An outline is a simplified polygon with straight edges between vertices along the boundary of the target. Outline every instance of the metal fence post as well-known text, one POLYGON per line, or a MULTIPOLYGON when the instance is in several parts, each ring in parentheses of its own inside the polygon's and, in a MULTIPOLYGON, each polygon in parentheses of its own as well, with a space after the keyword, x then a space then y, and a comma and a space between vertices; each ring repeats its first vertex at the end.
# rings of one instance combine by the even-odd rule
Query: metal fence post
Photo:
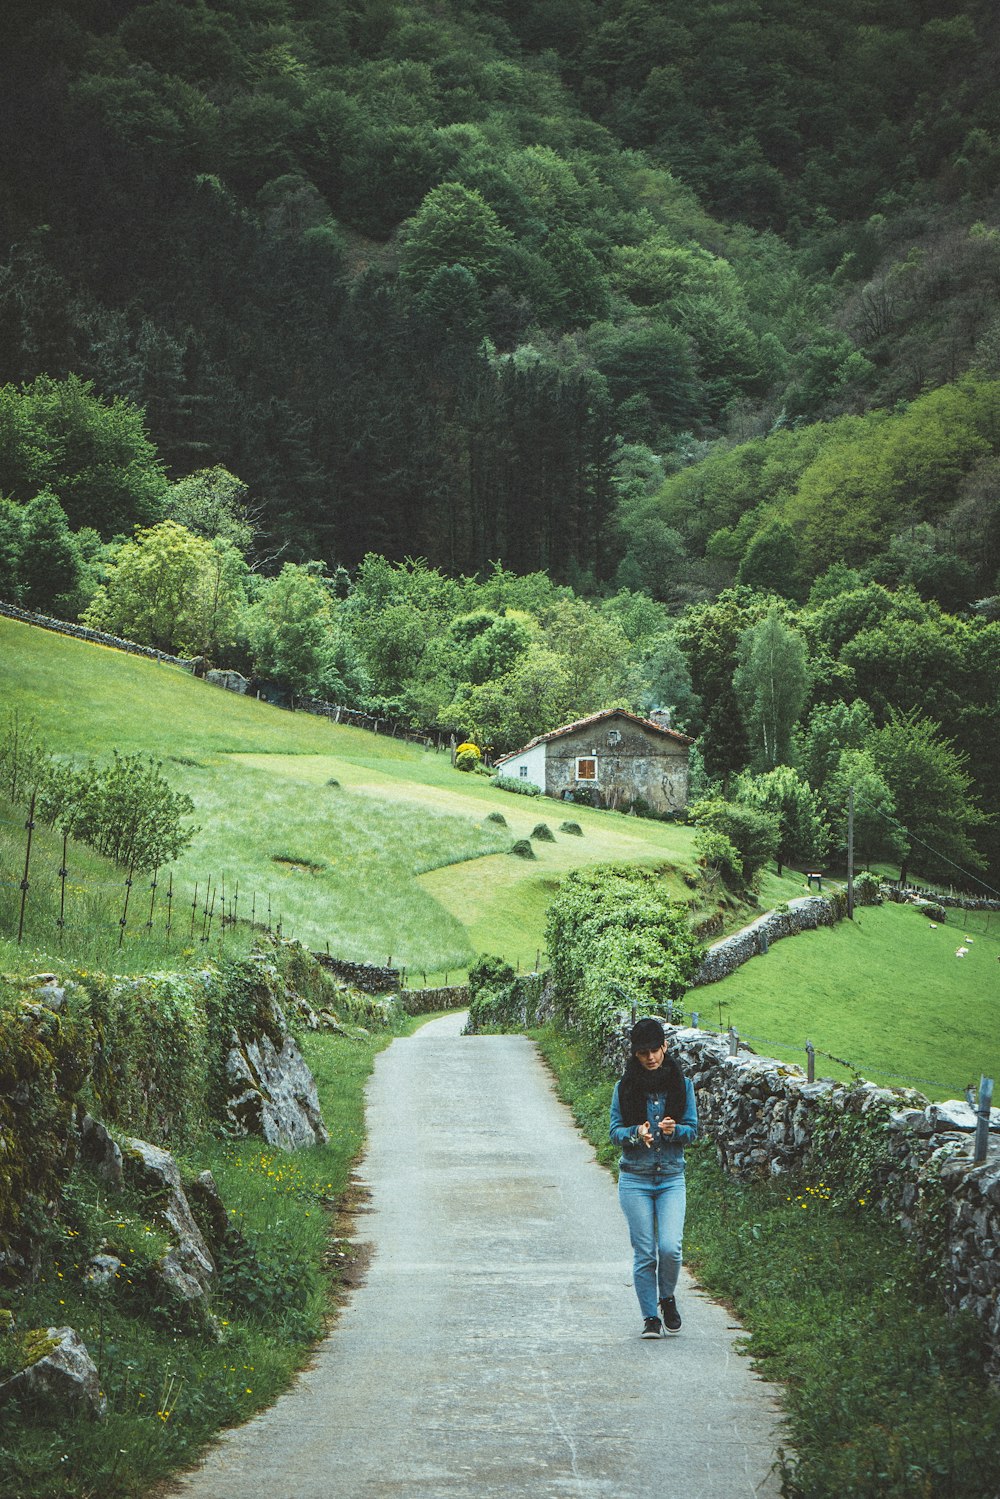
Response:
POLYGON ((815 1080, 815 1052, 812 1042, 807 1040, 805 1046, 807 1057, 807 1081, 812 1084, 815 1080))
POLYGON ((981 1164, 986 1160, 987 1152, 991 1109, 994 1081, 992 1077, 982 1075, 980 1081, 978 1101, 978 1117, 975 1138, 974 1164, 981 1164))

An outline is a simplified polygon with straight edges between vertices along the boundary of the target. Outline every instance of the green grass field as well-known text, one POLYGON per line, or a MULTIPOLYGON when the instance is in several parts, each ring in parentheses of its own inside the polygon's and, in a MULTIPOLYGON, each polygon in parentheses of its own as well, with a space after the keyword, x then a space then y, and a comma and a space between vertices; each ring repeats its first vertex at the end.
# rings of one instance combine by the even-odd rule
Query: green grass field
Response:
MULTIPOLYGON (((201 899, 209 881, 230 900, 239 886, 238 915, 281 924, 284 934, 354 960, 392 961, 429 980, 460 974, 483 949, 498 953, 515 965, 530 966, 543 943, 544 913, 556 884, 570 868, 619 860, 683 869, 691 864, 692 832, 683 827, 582 808, 570 809, 583 837, 558 832, 568 809, 550 799, 515 796, 491 789, 485 777, 455 772, 448 755, 222 692, 174 668, 0 619, 0 704, 35 719, 50 746, 69 756, 107 758, 111 751, 154 753, 173 785, 192 796, 200 829, 188 853, 173 868, 177 907, 190 913, 196 881, 201 899), (537 859, 525 862, 505 852, 542 820, 550 824, 557 841, 535 843, 537 859), (506 829, 486 820, 490 811, 503 811, 506 829)), ((20 879, 16 853, 22 839, 15 812, 2 878, 10 884, 20 879)), ((122 908, 116 891, 107 911, 112 931, 122 908)), ((689 893, 675 875, 677 893, 689 893)))
POLYGON ((996 1077, 1000 1062, 1000 914, 949 912, 947 923, 934 925, 913 906, 860 907, 854 921, 784 939, 722 981, 689 994, 686 1001, 710 1024, 733 1025, 757 1052, 805 1065, 805 1040, 816 1046, 816 1076, 847 1078, 851 1072, 820 1052, 844 1059, 870 1080, 892 1086, 913 1085, 933 1099, 961 1097, 968 1082, 978 1086, 980 1073, 996 1077))

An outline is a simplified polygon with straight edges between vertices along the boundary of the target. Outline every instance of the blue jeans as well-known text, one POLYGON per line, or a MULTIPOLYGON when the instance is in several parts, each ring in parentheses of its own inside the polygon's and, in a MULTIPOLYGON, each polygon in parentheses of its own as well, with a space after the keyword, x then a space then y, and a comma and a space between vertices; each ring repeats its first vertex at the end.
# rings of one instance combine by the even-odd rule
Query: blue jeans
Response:
POLYGON ((618 1185, 619 1201, 627 1221, 633 1250, 633 1280, 643 1318, 658 1316, 658 1300, 673 1296, 680 1271, 686 1199, 686 1184, 683 1170, 663 1177, 621 1171, 618 1185))

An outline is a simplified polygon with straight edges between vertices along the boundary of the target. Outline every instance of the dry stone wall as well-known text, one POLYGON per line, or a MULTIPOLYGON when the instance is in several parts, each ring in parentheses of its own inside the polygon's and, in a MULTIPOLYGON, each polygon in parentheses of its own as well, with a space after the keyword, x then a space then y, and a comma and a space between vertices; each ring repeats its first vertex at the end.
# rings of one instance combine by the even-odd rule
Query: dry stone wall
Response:
POLYGON ((194 670, 194 663, 191 659, 177 657, 143 645, 80 625, 21 609, 15 606, 0 602, 0 615, 58 633, 80 639, 190 670, 194 670))
MULTIPOLYGON (((874 1162, 874 1197, 882 1211, 898 1220, 906 1232, 941 1260, 940 1282, 948 1308, 970 1312, 984 1323, 991 1349, 990 1374, 1000 1378, 1000 1108, 991 1111, 988 1157, 980 1166, 974 1163, 975 1110, 964 1101, 932 1103, 915 1090, 885 1089, 863 1081, 848 1085, 824 1079, 810 1083, 802 1069, 742 1048, 731 1056, 728 1040, 707 1032, 664 1022, 671 1048, 695 1087, 702 1132, 712 1140, 723 1168, 740 1179, 749 1180, 824 1169, 826 1149, 834 1149, 839 1138, 870 1133, 870 1157, 874 1162)), ((623 1014, 617 1056, 606 1059, 619 1069, 626 1052, 630 1018, 623 1014)))
POLYGON ((789 902, 787 910, 774 910, 766 913, 736 933, 711 946, 691 982, 691 988, 717 981, 729 975, 752 957, 766 952, 771 943, 820 926, 831 926, 846 916, 847 902, 844 892, 837 892, 829 896, 817 895, 798 898, 789 902))

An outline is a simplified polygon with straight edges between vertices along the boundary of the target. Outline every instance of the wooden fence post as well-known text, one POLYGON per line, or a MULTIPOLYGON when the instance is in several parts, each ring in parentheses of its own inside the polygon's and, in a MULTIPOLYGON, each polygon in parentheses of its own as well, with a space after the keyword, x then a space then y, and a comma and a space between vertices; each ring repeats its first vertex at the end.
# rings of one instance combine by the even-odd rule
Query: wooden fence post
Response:
POLYGON ((739 1037, 738 1032, 734 1026, 730 1026, 728 1031, 729 1047, 729 1056, 737 1056, 739 1047, 739 1037))
POLYGON ((812 1042, 807 1040, 805 1046, 807 1057, 807 1081, 812 1084, 815 1080, 815 1052, 812 1042))

